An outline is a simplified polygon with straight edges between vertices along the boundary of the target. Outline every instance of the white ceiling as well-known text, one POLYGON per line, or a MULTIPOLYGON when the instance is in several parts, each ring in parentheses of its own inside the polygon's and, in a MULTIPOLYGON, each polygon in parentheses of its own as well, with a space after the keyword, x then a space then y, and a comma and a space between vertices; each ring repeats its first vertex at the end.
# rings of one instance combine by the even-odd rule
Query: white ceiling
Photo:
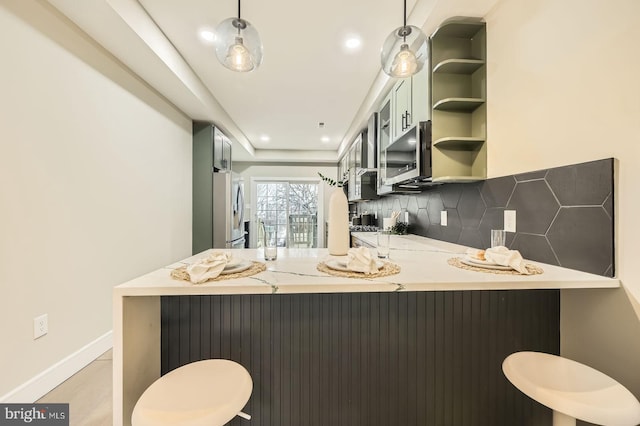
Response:
MULTIPOLYGON (((207 28, 213 29, 220 21, 237 15, 237 0, 48 0, 59 10, 191 118, 215 122, 235 141, 234 159, 249 161, 302 161, 335 162, 340 152, 365 125, 366 119, 376 106, 381 94, 392 83, 380 70, 380 47, 388 34, 402 23, 402 0, 331 0, 313 1, 279 0, 242 0, 242 17, 255 26, 263 42, 264 56, 262 66, 250 73, 235 73, 223 67, 216 59, 213 46, 200 39, 199 30, 207 28), (345 39, 354 34, 362 39, 361 48, 350 52, 344 46, 345 39), (262 142, 261 135, 269 135, 270 141, 262 142), (321 142, 321 136, 329 136, 330 142, 321 142), (325 129, 318 128, 319 122, 325 122, 325 129)), ((423 27, 437 0, 408 0, 409 23, 423 27)), ((483 0, 484 8, 495 1, 483 0)))

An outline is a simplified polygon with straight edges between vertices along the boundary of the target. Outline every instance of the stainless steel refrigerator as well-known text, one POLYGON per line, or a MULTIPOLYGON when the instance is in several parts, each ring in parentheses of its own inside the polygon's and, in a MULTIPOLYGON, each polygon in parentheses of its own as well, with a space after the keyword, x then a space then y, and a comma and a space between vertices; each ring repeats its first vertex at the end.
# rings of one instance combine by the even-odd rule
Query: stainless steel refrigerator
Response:
POLYGON ((193 201, 193 217, 192 252, 196 254, 211 248, 244 248, 244 198, 243 194, 244 186, 240 176, 229 171, 225 172, 213 172, 210 165, 197 166, 197 162, 194 162, 193 201))
POLYGON ((239 174, 231 172, 217 172, 212 174, 213 183, 212 224, 212 248, 243 248, 245 244, 244 215, 244 186, 243 181, 239 174))

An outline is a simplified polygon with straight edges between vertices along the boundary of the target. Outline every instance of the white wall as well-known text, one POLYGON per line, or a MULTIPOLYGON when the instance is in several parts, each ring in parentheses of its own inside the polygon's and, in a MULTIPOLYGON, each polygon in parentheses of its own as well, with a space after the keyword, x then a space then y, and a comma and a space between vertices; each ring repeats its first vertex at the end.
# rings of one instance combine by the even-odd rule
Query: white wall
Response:
POLYGON ((611 157, 617 158, 616 195, 615 210, 617 274, 626 289, 610 291, 567 291, 562 293, 562 351, 564 355, 581 360, 616 377, 640 396, 640 324, 633 310, 640 300, 640 272, 637 267, 638 243, 640 239, 640 224, 637 218, 640 205, 640 61, 638 42, 640 38, 640 3, 636 0, 593 1, 567 0, 500 0, 487 16, 488 46, 488 171, 493 177, 611 157))
POLYGON ((0 2, 0 249, 0 398, 39 373, 112 329, 112 286, 189 255, 191 247, 191 122, 59 15, 45 2, 15 0, 0 2), (37 340, 32 340, 32 319, 43 312, 49 315, 49 334, 37 340))

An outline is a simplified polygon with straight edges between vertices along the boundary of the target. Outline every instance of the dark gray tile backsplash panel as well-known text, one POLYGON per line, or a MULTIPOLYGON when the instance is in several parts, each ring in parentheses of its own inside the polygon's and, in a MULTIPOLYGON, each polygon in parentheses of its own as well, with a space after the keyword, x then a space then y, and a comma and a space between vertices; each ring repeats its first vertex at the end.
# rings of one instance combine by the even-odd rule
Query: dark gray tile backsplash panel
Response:
POLYGON ((565 167, 550 169, 545 178, 558 200, 563 206, 602 205, 611 192, 611 171, 607 166, 606 162, 593 162, 580 165, 580 167, 565 167))
POLYGON ((547 237, 555 252, 560 263, 564 266, 575 269, 584 270, 588 269, 595 273, 604 274, 611 264, 611 252, 613 251, 612 220, 603 207, 575 206, 577 207, 562 207, 548 233, 547 237))
POLYGON ((362 203, 358 207, 360 211, 377 212, 379 224, 394 210, 405 210, 409 212, 410 233, 479 248, 488 248, 490 230, 503 228, 504 209, 516 210, 517 222, 517 233, 507 233, 507 246, 520 251, 525 258, 606 276, 614 276, 614 223, 613 176, 614 160, 610 158, 590 162, 489 179, 481 182, 435 186, 419 194, 386 196, 378 200, 362 203), (443 209, 448 212, 448 226, 444 227, 440 225, 440 213, 443 209))
POLYGON ((536 234, 545 234, 555 217, 559 209, 560 205, 545 180, 534 180, 532 181, 518 182, 512 195, 506 207, 507 210, 516 210, 517 224, 517 231, 522 232, 536 234))
POLYGON ((487 180, 481 187, 481 194, 486 204, 487 208, 496 207, 505 207, 515 188, 516 182, 514 176, 506 176, 487 180))

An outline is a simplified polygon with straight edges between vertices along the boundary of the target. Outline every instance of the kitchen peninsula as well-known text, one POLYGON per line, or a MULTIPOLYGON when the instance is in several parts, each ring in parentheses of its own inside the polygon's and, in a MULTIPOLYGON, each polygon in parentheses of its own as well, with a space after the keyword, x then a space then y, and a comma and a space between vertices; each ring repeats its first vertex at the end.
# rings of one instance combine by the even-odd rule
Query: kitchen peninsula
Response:
MULTIPOLYGON (((500 374, 500 361, 511 352, 524 349, 559 352, 559 289, 620 287, 618 280, 539 263, 545 273, 529 276, 492 274, 459 269, 446 263, 450 258, 463 255, 466 247, 415 236, 393 236, 390 260, 401 266, 399 274, 377 278, 345 278, 327 275, 315 269, 318 262, 328 257, 326 249, 282 249, 275 262, 267 262, 267 270, 254 276, 195 285, 170 278, 170 270, 203 257, 206 252, 124 283, 114 289, 114 424, 129 424, 132 407, 145 388, 166 371, 201 358, 231 358, 245 365, 254 380, 254 391, 245 411, 253 415, 252 424, 357 425, 423 424, 504 424, 520 415, 538 418, 549 414, 513 389, 500 374), (514 401, 520 412, 513 411, 514 401)), ((261 261, 261 250, 234 250, 234 256, 261 261)))

